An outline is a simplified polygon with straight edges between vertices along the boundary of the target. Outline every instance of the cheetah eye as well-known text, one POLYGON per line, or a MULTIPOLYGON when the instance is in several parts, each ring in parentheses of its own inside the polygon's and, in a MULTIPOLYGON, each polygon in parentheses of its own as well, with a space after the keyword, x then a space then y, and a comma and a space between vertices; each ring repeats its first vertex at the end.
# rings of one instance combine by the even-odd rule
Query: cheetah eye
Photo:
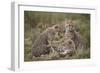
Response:
POLYGON ((69 40, 69 44, 72 44, 71 40, 70 42, 69 40))
POLYGON ((57 26, 55 26, 55 29, 60 28, 57 26))

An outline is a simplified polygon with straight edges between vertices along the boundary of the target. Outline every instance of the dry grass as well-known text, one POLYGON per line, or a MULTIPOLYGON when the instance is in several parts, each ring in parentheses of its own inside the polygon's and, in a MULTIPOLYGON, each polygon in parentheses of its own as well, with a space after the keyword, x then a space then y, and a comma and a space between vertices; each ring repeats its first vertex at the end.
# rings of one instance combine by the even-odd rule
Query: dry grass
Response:
POLYGON ((27 60, 28 62, 31 61, 37 61, 52 60, 61 60, 76 59, 85 59, 90 58, 90 17, 89 19, 90 15, 86 14, 69 14, 71 13, 67 14, 67 13, 65 14, 61 13, 63 14, 58 13, 58 14, 56 13, 52 14, 54 13, 50 14, 52 13, 46 13, 46 14, 42 12, 41 13, 39 12, 40 13, 36 12, 28 12, 28 10, 25 14, 25 25, 24 29, 25 27, 24 38, 24 59, 25 63, 27 60), (39 19, 40 17, 40 21, 42 20, 46 22, 48 26, 53 26, 50 24, 54 23, 52 24, 56 23, 55 24, 59 22, 60 22, 68 16, 74 17, 76 18, 75 23, 76 28, 78 28, 78 30, 82 36, 85 44, 86 45, 83 45, 87 47, 83 49, 77 49, 75 54, 74 54, 71 56, 67 56, 67 55, 64 57, 59 57, 59 54, 58 56, 57 52, 50 53, 49 55, 44 55, 40 57, 32 57, 31 53, 32 47, 32 45, 35 40, 40 34, 42 32, 45 30, 44 24, 39 24, 38 26, 39 19), (47 20, 45 19, 48 18, 47 20), (45 17, 47 18, 44 18, 45 17))

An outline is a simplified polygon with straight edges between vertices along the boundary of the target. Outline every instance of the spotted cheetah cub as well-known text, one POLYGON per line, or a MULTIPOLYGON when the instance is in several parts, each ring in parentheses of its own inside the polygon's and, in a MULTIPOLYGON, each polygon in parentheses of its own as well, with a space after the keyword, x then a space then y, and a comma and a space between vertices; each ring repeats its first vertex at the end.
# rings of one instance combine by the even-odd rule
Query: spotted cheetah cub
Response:
POLYGON ((50 45, 49 47, 50 42, 48 41, 52 41, 50 40, 54 39, 55 36, 57 32, 61 32, 59 31, 61 30, 59 25, 55 25, 53 26, 48 28, 39 35, 41 36, 37 37, 37 38, 33 44, 32 47, 32 56, 39 57, 42 55, 44 55, 49 54, 52 50, 50 45))

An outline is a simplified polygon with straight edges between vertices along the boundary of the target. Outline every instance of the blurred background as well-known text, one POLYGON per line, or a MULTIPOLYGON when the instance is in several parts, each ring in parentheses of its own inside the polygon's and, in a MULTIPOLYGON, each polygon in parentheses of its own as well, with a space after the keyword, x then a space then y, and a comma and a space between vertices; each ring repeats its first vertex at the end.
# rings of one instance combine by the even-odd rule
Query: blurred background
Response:
POLYGON ((78 32, 79 32, 83 39, 85 48, 84 50, 78 50, 78 54, 71 57, 68 59, 81 59, 90 58, 90 14, 86 14, 74 13, 68 13, 52 12, 41 12, 37 11, 39 12, 35 11, 24 11, 24 61, 32 61, 30 57, 31 57, 31 53, 32 45, 34 44, 35 38, 36 40, 38 36, 47 28, 52 26, 56 24, 61 24, 63 23, 65 19, 73 18, 74 20, 74 24, 78 32))

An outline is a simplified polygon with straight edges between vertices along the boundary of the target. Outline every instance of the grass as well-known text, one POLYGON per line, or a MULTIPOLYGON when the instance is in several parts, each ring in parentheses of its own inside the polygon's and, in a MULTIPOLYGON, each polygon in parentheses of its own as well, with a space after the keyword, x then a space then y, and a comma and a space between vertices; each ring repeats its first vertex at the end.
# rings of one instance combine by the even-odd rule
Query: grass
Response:
MULTIPOLYGON (((90 20, 89 15, 85 14, 87 15, 83 14, 63 14, 63 16, 61 13, 62 16, 59 15, 59 17, 58 15, 54 16, 55 15, 51 16, 48 12, 49 17, 48 15, 49 19, 48 17, 48 23, 47 25, 50 26, 51 26, 49 23, 49 22, 52 23, 61 22, 58 20, 57 22, 57 19, 58 17, 63 19, 65 18, 65 15, 68 16, 76 17, 75 24, 76 28, 78 28, 81 35, 82 35, 84 43, 85 43, 86 48, 80 49, 79 47, 76 51, 76 53, 71 56, 59 57, 57 53, 58 52, 50 53, 49 55, 45 55, 40 57, 32 57, 31 53, 32 47, 33 44, 35 40, 40 34, 42 32, 45 30, 45 29, 46 28, 41 26, 46 26, 43 24, 36 24, 36 21, 40 19, 38 19, 41 15, 39 12, 40 16, 39 15, 37 19, 35 18, 31 16, 33 15, 28 16, 26 17, 25 15, 26 22, 25 20, 25 25, 24 30, 25 28, 24 37, 24 61, 26 62, 33 61, 37 61, 52 60, 62 60, 77 59, 89 59, 90 57, 90 20), (54 17, 56 17, 57 16, 56 20, 55 22, 54 17), (33 19, 35 19, 34 22, 33 24, 33 19), (35 27, 32 27, 33 26, 35 27)), ((43 21, 47 20, 43 17, 45 16, 46 17, 48 16, 46 15, 45 14, 44 12, 44 15, 42 14, 42 16, 40 20, 40 22, 43 18, 43 21)), ((33 14, 32 12, 30 13, 36 16, 34 17, 37 17, 38 13, 38 12, 35 13, 35 15, 33 11, 33 14)), ((31 14, 27 12, 29 14, 27 15, 31 14)), ((60 39, 62 37, 61 35, 60 39)))
MULTIPOLYGON (((33 56, 32 58, 31 53, 31 48, 29 43, 26 45, 25 46, 24 55, 25 53, 24 57, 25 59, 23 60, 28 61, 39 61, 52 60, 64 60, 68 59, 66 60, 73 59, 85 59, 90 58, 90 49, 89 48, 87 49, 77 49, 75 54, 74 54, 71 56, 59 57, 56 51, 52 53, 51 53, 48 55, 44 55, 40 57, 35 57, 33 56)), ((30 42, 30 41, 31 40, 27 41, 30 42)))

